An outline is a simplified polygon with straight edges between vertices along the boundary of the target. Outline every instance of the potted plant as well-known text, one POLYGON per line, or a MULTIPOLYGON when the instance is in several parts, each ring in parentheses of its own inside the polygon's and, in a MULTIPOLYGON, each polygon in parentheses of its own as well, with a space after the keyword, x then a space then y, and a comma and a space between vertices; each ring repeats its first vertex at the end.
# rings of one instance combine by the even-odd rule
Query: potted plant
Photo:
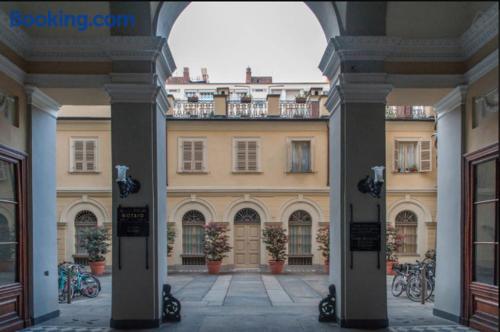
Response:
POLYGON ((240 98, 240 102, 243 103, 251 103, 252 99, 252 95, 250 94, 246 94, 240 98))
POLYGON ((100 227, 90 228, 84 231, 83 236, 83 246, 86 250, 88 254, 88 259, 92 274, 96 275, 100 275, 104 274, 105 268, 105 254, 109 252, 108 247, 111 245, 107 242, 111 239, 107 228, 102 226, 100 227))
POLYGON ((207 266, 209 274, 215 274, 219 273, 221 267, 222 259, 227 256, 226 254, 232 249, 229 245, 229 238, 227 234, 228 230, 227 226, 218 223, 210 222, 205 227, 205 233, 204 250, 207 260, 207 266))
POLYGON ((409 172, 417 172, 418 170, 417 166, 414 164, 409 167, 409 172))
POLYGON ((263 231, 263 241, 266 246, 266 249, 271 257, 271 260, 269 260, 269 264, 270 268, 272 274, 277 274, 282 273, 284 267, 284 263, 287 255, 286 252, 286 246, 288 239, 286 232, 281 226, 278 227, 274 226, 266 226, 263 231))
POLYGON ((188 102, 193 103, 195 103, 199 101, 199 97, 196 95, 191 95, 193 96, 188 96, 188 102))
POLYGON ((329 273, 329 258, 330 254, 329 241, 329 227, 321 227, 320 229, 319 227, 316 237, 316 241, 317 241, 319 245, 319 249, 322 253, 322 255, 324 259, 324 264, 323 268, 325 273, 329 273))
POLYGON ((386 270, 388 275, 394 275, 393 269, 393 265, 398 262, 396 253, 402 245, 402 236, 398 234, 396 228, 391 225, 387 225, 386 232, 386 270))
POLYGON ((295 102, 298 103, 302 104, 306 103, 307 97, 306 99, 306 95, 304 91, 305 90, 300 90, 299 94, 295 97, 295 102))
POLYGON ((167 257, 171 257, 174 246, 174 245, 176 234, 175 230, 173 226, 167 226, 167 257))

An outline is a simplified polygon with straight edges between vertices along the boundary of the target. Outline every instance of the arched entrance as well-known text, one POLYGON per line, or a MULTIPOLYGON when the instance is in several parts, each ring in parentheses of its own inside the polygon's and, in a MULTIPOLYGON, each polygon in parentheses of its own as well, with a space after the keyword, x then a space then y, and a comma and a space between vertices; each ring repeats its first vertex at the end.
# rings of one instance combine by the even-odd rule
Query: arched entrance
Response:
POLYGON ((235 267, 254 268, 259 267, 260 261, 260 248, 261 218, 258 212, 251 208, 243 208, 236 213, 234 219, 234 257, 235 267))

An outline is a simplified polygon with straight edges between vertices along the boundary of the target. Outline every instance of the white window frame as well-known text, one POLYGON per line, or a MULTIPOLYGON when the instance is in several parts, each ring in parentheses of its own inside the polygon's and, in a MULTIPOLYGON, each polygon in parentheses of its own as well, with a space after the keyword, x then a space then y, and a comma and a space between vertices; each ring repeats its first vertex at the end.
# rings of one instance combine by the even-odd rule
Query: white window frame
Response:
POLYGON ((287 156, 286 167, 285 172, 292 174, 307 174, 315 172, 315 137, 287 137, 287 156), (299 142, 309 141, 310 145, 310 171, 306 172, 292 172, 292 143, 296 141, 301 141, 299 142))
POLYGON ((414 173, 425 173, 432 171, 433 158, 432 160, 432 142, 431 138, 427 139, 420 137, 417 138, 413 137, 397 137, 399 138, 394 138, 393 143, 392 166, 393 173, 403 174, 414 173), (396 163, 396 157, 395 153, 398 148, 397 147, 399 142, 404 143, 416 143, 417 147, 416 146, 416 151, 415 162, 417 166, 417 172, 411 172, 403 171, 401 172, 395 167, 396 163), (422 170, 422 162, 421 158, 422 152, 422 142, 429 142, 429 160, 430 166, 428 170, 422 170))
POLYGON ((178 158, 177 169, 177 173, 208 173, 207 154, 208 156, 207 145, 207 137, 178 137, 177 160, 178 158), (183 147, 183 142, 197 142, 200 141, 203 143, 203 149, 202 170, 184 170, 183 147))
MULTIPOLYGON (((261 162, 261 153, 262 155, 261 146, 261 137, 233 137, 232 144, 232 173, 262 173, 261 162), (236 166, 237 156, 237 150, 236 152, 237 143, 243 141, 245 142, 252 141, 256 142, 257 147, 256 151, 257 157, 256 163, 257 163, 257 170, 237 170, 236 166)), ((245 167, 248 168, 248 165, 245 167)))
MULTIPOLYGON (((100 155, 99 142, 99 137, 70 137, 69 146, 69 173, 100 173, 99 160, 100 162, 99 153, 100 155), (84 170, 76 170, 75 163, 75 159, 74 142, 76 141, 83 141, 85 147, 85 143, 89 141, 94 141, 95 149, 95 170, 86 170, 86 160, 84 163, 84 170)), ((85 152, 83 157, 86 159, 85 152)))

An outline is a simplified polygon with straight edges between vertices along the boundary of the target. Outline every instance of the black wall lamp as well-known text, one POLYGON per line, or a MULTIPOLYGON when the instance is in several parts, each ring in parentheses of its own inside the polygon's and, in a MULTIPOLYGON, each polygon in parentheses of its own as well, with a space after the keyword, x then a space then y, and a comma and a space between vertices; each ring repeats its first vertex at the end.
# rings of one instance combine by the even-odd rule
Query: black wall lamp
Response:
POLYGON ((376 198, 380 198, 380 194, 384 183, 383 172, 385 168, 384 166, 375 166, 371 168, 373 172, 373 177, 368 175, 363 179, 358 182, 358 190, 363 193, 368 193, 372 196, 376 198))
POLYGON ((127 176, 128 167, 124 165, 118 165, 114 167, 117 169, 117 177, 116 181, 118 184, 120 192, 120 198, 125 198, 131 193, 136 193, 140 190, 140 186, 141 186, 139 181, 134 179, 130 176, 127 176))

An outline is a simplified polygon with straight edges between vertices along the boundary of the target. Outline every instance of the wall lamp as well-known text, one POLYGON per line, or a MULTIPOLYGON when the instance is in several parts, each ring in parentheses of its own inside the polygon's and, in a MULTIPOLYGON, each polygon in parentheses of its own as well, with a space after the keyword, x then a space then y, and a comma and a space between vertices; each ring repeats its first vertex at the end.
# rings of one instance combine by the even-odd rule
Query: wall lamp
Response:
POLYGON ((369 193, 373 197, 380 198, 380 194, 384 183, 383 172, 385 168, 384 166, 375 166, 370 169, 373 171, 373 177, 368 175, 363 179, 358 182, 358 190, 363 193, 369 193))
POLYGON ((125 198, 131 193, 136 193, 140 190, 140 186, 141 186, 139 181, 134 179, 130 176, 127 176, 128 167, 124 165, 118 165, 114 167, 117 169, 117 177, 116 181, 118 184, 120 192, 120 198, 125 198))

